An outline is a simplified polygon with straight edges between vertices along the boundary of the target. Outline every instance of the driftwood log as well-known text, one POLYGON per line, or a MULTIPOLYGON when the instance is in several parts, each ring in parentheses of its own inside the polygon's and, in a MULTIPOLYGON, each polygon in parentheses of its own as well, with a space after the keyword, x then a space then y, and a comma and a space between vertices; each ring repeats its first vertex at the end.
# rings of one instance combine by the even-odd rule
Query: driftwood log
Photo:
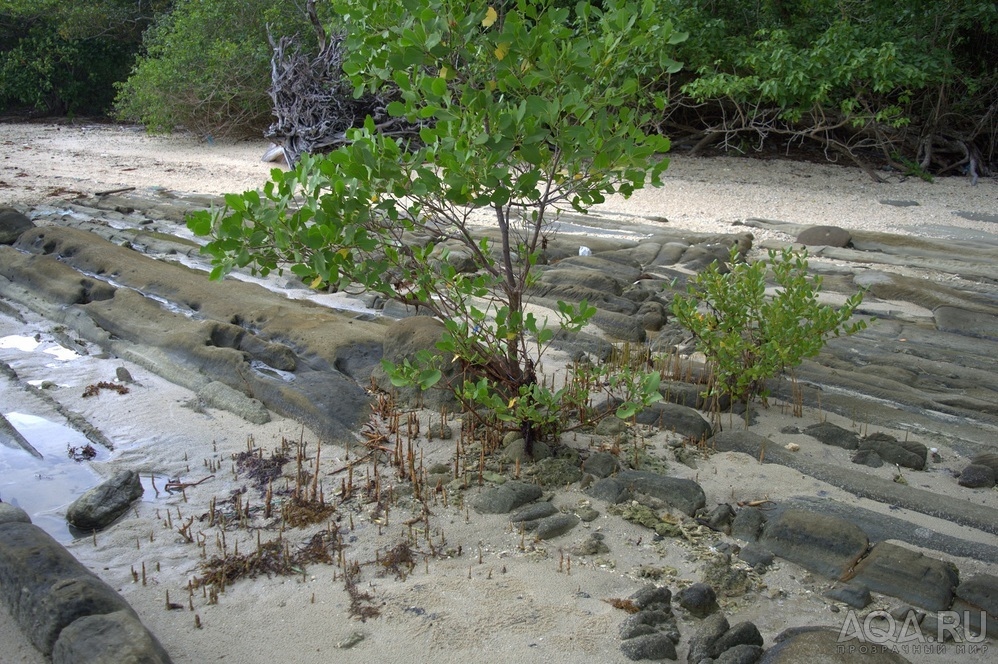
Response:
POLYGON ((307 2, 308 13, 316 33, 319 53, 313 56, 306 53, 298 37, 283 37, 277 41, 270 39, 273 50, 271 96, 276 119, 265 134, 282 146, 285 160, 289 166, 294 166, 302 154, 317 154, 331 151, 347 143, 349 129, 362 127, 368 115, 372 118, 378 131, 384 134, 412 139, 418 138, 418 127, 400 118, 389 117, 386 109, 394 94, 394 89, 354 98, 352 87, 342 73, 345 34, 327 34, 316 15, 314 1, 307 2))

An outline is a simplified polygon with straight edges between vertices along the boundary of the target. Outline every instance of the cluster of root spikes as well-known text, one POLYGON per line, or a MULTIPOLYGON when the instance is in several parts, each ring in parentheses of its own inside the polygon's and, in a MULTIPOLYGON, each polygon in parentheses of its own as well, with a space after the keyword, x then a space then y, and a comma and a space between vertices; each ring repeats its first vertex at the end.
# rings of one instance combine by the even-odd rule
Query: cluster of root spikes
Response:
MULTIPOLYGON (((163 525, 200 549, 199 571, 189 582, 187 608, 193 609, 197 590, 208 604, 218 603, 219 594, 242 577, 303 575, 308 564, 335 565, 334 580, 339 577, 351 599, 350 614, 362 620, 379 614, 372 597, 358 586, 362 566, 374 566, 380 576, 390 575, 403 580, 413 571, 420 555, 429 571, 429 559, 441 555, 446 542, 442 529, 431 532, 429 503, 437 504, 440 492, 426 486, 422 452, 417 452, 415 442, 421 431, 416 413, 401 414, 390 400, 384 417, 372 414, 367 451, 352 458, 348 449, 345 466, 323 474, 321 446, 315 445, 312 456, 303 438, 296 442, 285 439, 268 455, 248 437, 246 450, 233 456, 232 475, 249 480, 249 485, 233 490, 226 499, 212 498, 206 514, 185 517, 177 506, 175 518, 168 508, 163 525), (403 522, 403 539, 392 546, 377 550, 373 562, 348 561, 342 533, 354 530, 354 511, 346 504, 374 504, 370 514, 380 536, 389 524, 389 510, 399 503, 393 480, 382 483, 382 465, 391 467, 398 481, 411 481, 419 514, 403 522), (288 530, 305 528, 325 522, 325 527, 296 545, 288 530), (294 460, 294 472, 286 473, 283 468, 294 460), (366 461, 363 477, 354 468, 366 461), (276 537, 265 538, 267 531, 276 532, 276 537)), ((167 609, 186 608, 170 601, 167 594, 167 609)), ((447 424, 446 413, 441 415, 441 428, 447 424)), ((196 627, 201 628, 200 617, 196 616, 196 627)), ((446 505, 446 489, 441 494, 446 505)))
MULTIPOLYGON (((386 463, 393 469, 397 480, 411 482, 415 498, 425 503, 436 502, 436 494, 443 494, 444 505, 447 505, 446 488, 441 485, 427 486, 423 452, 415 443, 424 434, 418 414, 413 411, 402 411, 391 394, 376 392, 371 415, 362 431, 366 452, 361 459, 372 459, 375 480, 380 481, 379 463, 386 463)), ((486 469, 486 460, 500 447, 502 440, 501 430, 496 426, 485 426, 472 417, 465 417, 459 424, 455 444, 452 478, 461 481, 465 488, 475 481, 484 485, 483 475, 486 469)), ((428 441, 446 436, 444 432, 450 429, 451 415, 446 408, 442 408, 437 417, 426 426, 425 436, 428 441)))
MULTIPOLYGON (((232 476, 249 481, 224 499, 212 499, 206 515, 184 517, 177 506, 176 522, 168 509, 164 525, 201 550, 200 572, 188 584, 190 608, 197 589, 212 604, 226 587, 243 577, 304 574, 307 564, 335 564, 334 578, 340 578, 351 598, 351 614, 363 620, 378 614, 370 595, 358 587, 362 566, 373 566, 379 574, 403 579, 413 572, 421 555, 428 572, 430 558, 454 554, 446 546, 443 530, 431 528, 430 517, 436 505, 449 506, 448 483, 429 484, 419 438, 444 438, 451 429, 449 412, 442 410, 424 429, 417 413, 400 410, 392 394, 377 392, 371 415, 363 430, 363 448, 352 454, 348 448, 343 466, 324 472, 321 445, 315 444, 313 454, 303 437, 296 442, 285 439, 268 455, 249 438, 246 451, 233 455, 232 476), (389 512, 399 505, 399 495, 394 487, 401 481, 412 485, 411 517, 400 522, 404 529, 395 545, 377 550, 374 561, 347 560, 342 533, 354 530, 354 516, 363 504, 380 536, 389 525, 389 512), (325 527, 295 544, 287 529, 301 529, 325 523, 325 527), (294 471, 287 474, 283 468, 294 460, 294 471), (264 538, 263 533, 276 531, 276 537, 264 538)), ((483 485, 486 463, 502 443, 502 429, 470 413, 454 428, 454 452, 451 476, 464 489, 476 481, 483 485)), ((665 375, 679 372, 678 356, 667 360, 656 359, 652 365, 665 375)), ((627 364, 635 360, 626 349, 614 361, 627 364)), ((220 465, 212 461, 209 470, 217 473, 220 465)))

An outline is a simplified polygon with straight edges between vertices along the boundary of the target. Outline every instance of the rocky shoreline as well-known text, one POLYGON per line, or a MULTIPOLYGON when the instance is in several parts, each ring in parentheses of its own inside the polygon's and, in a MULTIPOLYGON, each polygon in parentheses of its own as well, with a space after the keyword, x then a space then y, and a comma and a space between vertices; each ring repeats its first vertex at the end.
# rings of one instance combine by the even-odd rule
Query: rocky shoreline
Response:
MULTIPOLYGON (((630 614, 620 626, 621 652, 627 659, 793 662, 820 652, 831 661, 938 661, 890 642, 884 649, 840 650, 839 631, 795 629, 769 645, 753 621, 727 622, 724 598, 744 595, 752 579, 766 579, 775 561, 789 562, 827 581, 830 606, 870 613, 877 597, 895 598, 890 619, 934 635, 951 616, 986 616, 989 639, 998 637, 998 501, 994 487, 998 464, 998 335, 998 235, 940 240, 746 218, 725 234, 691 233, 648 219, 632 219, 623 230, 613 218, 563 219, 565 232, 556 235, 532 298, 537 305, 585 298, 600 309, 591 335, 561 343, 562 353, 606 359, 614 339, 669 352, 686 341, 667 313, 668 292, 736 244, 754 251, 795 241, 810 247, 812 268, 824 277, 825 296, 832 299, 868 289, 859 315, 877 320, 857 336, 837 340, 796 372, 804 392, 797 398, 783 382, 773 392, 787 404, 799 397, 819 422, 758 432, 739 417, 696 411, 696 390, 678 380, 663 387, 667 401, 644 415, 641 433, 604 426, 586 434, 590 444, 554 446, 550 458, 525 471, 522 483, 505 478, 516 459, 514 440, 478 494, 444 468, 437 485, 467 496, 475 511, 511 524, 511 530, 542 543, 571 539, 593 514, 636 524, 655 540, 685 539, 716 557, 716 574, 645 587, 620 602, 630 614), (698 471, 725 454, 791 470, 807 487, 796 495, 773 487, 771 499, 733 500, 698 471), (645 438, 662 441, 653 454, 636 464, 645 438), (961 526, 956 532, 934 532, 932 519, 961 526), (754 247, 752 233, 762 230, 768 239, 754 247), (974 561, 965 570, 953 560, 974 561), (583 242, 591 255, 578 255, 583 242)), ((355 445, 372 408, 368 388, 380 357, 394 355, 387 322, 367 312, 373 301, 354 302, 354 312, 338 312, 243 281, 206 284, 195 245, 181 224, 185 213, 210 201, 158 191, 24 209, 35 228, 21 228, 11 246, 0 246, 0 297, 7 301, 2 316, 21 307, 69 329, 87 343, 192 390, 206 407, 227 409, 252 422, 264 422, 270 411, 303 423, 323 442, 355 445)), ((620 543, 583 539, 576 560, 597 560, 620 543)), ((987 648, 970 633, 966 648, 987 648)), ((965 639, 963 623, 946 634, 965 639)), ((425 432, 434 414, 423 412, 425 432)), ((757 411, 755 422, 775 416, 757 411)))

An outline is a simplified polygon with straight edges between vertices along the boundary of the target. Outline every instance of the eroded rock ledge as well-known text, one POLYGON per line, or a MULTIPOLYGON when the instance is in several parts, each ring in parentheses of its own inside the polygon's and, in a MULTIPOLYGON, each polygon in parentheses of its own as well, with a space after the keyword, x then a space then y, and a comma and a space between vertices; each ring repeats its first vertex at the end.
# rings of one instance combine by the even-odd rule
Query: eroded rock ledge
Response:
POLYGON ((23 233, 14 246, 0 246, 0 293, 55 321, 72 327, 89 341, 199 393, 211 405, 232 409, 251 421, 266 421, 268 409, 307 423, 327 442, 348 440, 366 416, 366 394, 361 384, 381 355, 383 325, 303 301, 290 300, 257 285, 233 279, 209 284, 204 273, 170 261, 157 260, 79 229, 45 225, 23 233))

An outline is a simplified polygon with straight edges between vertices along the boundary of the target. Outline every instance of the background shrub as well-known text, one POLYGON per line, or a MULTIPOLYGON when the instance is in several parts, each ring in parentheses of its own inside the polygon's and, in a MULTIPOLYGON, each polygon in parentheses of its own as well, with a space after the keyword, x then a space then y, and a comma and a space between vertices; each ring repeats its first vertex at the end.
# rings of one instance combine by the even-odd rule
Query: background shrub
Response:
POLYGON ((313 32, 302 7, 296 3, 267 0, 179 0, 169 14, 161 14, 145 34, 143 44, 145 52, 138 60, 129 78, 118 86, 116 111, 119 118, 141 122, 152 132, 169 132, 181 127, 204 137, 243 136, 260 136, 271 119, 271 101, 269 96, 271 48, 268 39, 268 25, 275 36, 300 33, 307 43, 313 32))
MULTIPOLYGON (((961 174, 988 175, 998 168, 998 6, 991 0, 764 0, 642 0, 654 12, 691 36, 672 55, 685 64, 679 72, 631 70, 628 74, 654 87, 669 104, 652 115, 648 126, 694 152, 712 147, 743 153, 805 149, 833 160, 851 160, 879 179, 877 166, 890 165, 903 175, 961 174)), ((314 53, 315 35, 304 14, 310 1, 221 0, 7 0, 0 5, 0 111, 27 108, 47 114, 107 113, 113 81, 119 81, 115 106, 119 118, 143 123, 154 132, 185 128, 204 136, 259 135, 271 121, 269 24, 275 38, 297 35, 305 53, 314 53)), ((343 30, 333 24, 330 1, 316 7, 329 35, 343 30)), ((528 4, 566 9, 575 19, 575 0, 533 0, 528 4)), ((489 4, 501 13, 517 6, 516 0, 494 0, 489 4)), ((379 13, 382 3, 369 1, 365 11, 379 13)), ((594 5, 611 9, 615 1, 605 0, 594 5)))
POLYGON ((676 55, 686 66, 671 82, 671 112, 662 119, 662 129, 697 150, 711 145, 743 153, 760 150, 765 146, 812 146, 824 150, 829 159, 850 158, 876 178, 868 162, 887 163, 906 173, 913 161, 924 171, 952 174, 963 171, 985 174, 998 157, 998 39, 998 5, 989 0, 918 0, 902 3, 884 0, 765 0, 749 3, 732 0, 661 0, 664 8, 691 37, 676 55))
POLYGON ((142 33, 156 9, 165 6, 164 2, 143 0, 128 2, 113 0, 68 3, 51 0, 11 0, 0 4, 0 110, 10 113, 21 112, 48 115, 103 115, 109 111, 114 97, 114 83, 126 77, 139 47, 142 33))

